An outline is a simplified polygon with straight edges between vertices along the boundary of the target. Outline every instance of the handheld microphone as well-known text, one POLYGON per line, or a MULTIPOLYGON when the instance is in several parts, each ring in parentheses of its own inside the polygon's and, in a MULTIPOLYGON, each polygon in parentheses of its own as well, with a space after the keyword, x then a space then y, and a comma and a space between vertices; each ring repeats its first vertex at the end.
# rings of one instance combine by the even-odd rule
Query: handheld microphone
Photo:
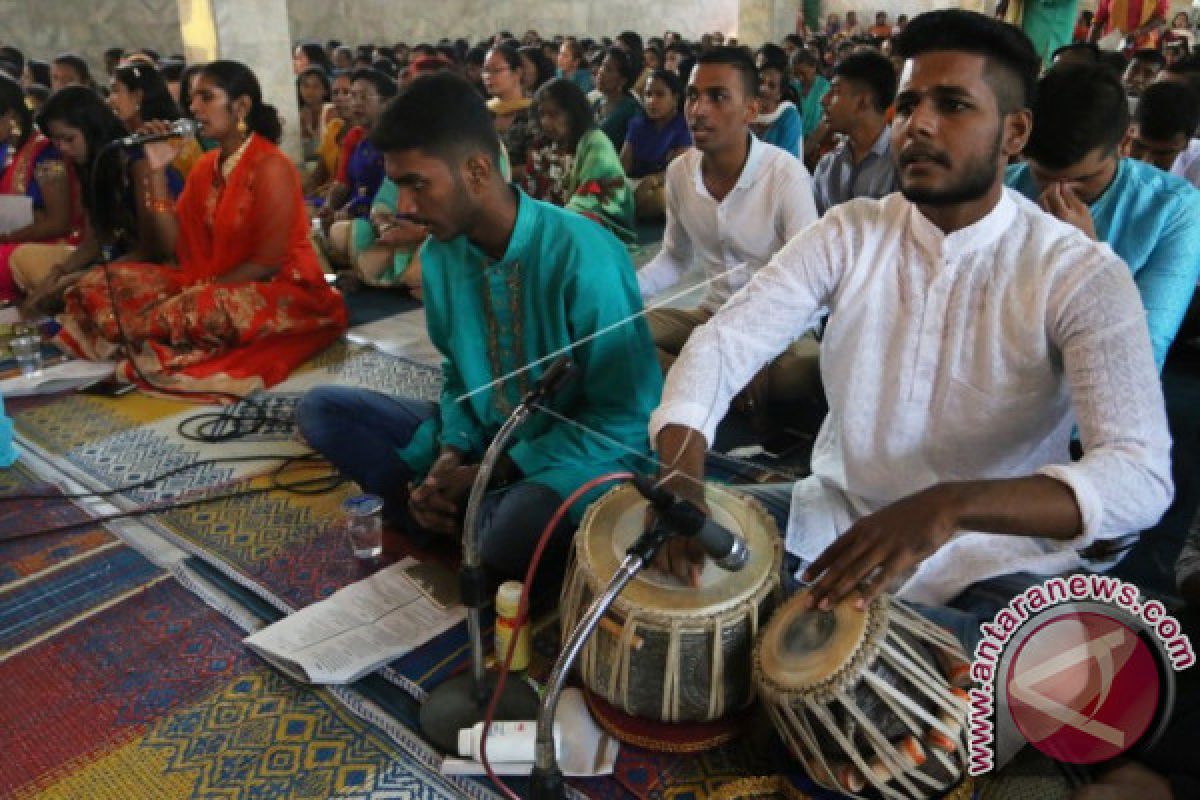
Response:
POLYGON ((528 406, 555 394, 576 373, 576 366, 568 355, 562 355, 553 361, 534 385, 522 402, 528 406))
POLYGON ((189 118, 182 118, 172 122, 169 131, 158 133, 135 133, 117 140, 118 144, 123 147, 130 147, 156 141, 179 137, 195 137, 199 130, 199 125, 193 120, 189 118))
POLYGON ((744 539, 731 531, 718 524, 695 505, 664 488, 656 486, 654 480, 647 476, 635 475, 633 482, 638 491, 652 504, 662 525, 679 535, 694 538, 719 567, 728 571, 739 571, 747 564, 749 553, 744 539))

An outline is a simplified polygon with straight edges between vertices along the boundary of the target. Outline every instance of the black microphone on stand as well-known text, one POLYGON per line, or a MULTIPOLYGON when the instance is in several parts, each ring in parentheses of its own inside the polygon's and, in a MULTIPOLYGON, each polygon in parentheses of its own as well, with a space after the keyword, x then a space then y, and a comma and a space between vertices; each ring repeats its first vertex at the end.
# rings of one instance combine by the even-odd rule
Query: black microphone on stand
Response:
MULTIPOLYGON (((561 389, 577 369, 568 356, 563 354, 550 364, 495 435, 481 459, 475 481, 469 492, 463 528, 463 556, 460 568, 460 594, 467 611, 468 644, 471 657, 471 671, 447 680, 430 692, 420 711, 420 725, 427 738, 446 752, 456 752, 459 731, 483 720, 489 699, 496 684, 496 675, 487 673, 483 646, 481 613, 489 598, 487 576, 482 564, 479 517, 482 500, 495 465, 516 430, 528 420, 534 410, 561 389)), ((537 694, 524 681, 508 681, 497 703, 496 720, 526 720, 535 717, 539 703, 537 694)))
POLYGON ((116 140, 117 146, 130 147, 156 141, 179 137, 189 138, 196 136, 199 130, 198 122, 189 118, 182 118, 172 122, 169 131, 157 133, 136 133, 116 140))
POLYGON ((749 553, 744 539, 715 522, 712 517, 704 514, 697 506, 660 486, 651 477, 638 475, 633 478, 634 485, 655 509, 660 524, 677 534, 695 539, 720 568, 730 571, 740 571, 747 563, 749 553))

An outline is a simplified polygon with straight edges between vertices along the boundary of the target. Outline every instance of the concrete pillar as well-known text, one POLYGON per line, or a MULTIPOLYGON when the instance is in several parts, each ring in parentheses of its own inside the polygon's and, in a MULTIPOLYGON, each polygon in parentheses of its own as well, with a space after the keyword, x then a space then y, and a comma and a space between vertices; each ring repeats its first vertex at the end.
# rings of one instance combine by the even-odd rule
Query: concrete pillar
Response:
POLYGON ((186 58, 190 64, 224 58, 239 61, 252 68, 260 83, 265 101, 276 108, 284 122, 282 148, 299 164, 303 158, 298 106, 292 64, 292 43, 289 27, 287 0, 177 0, 186 58))
POLYGON ((775 40, 773 33, 776 0, 741 0, 738 4, 738 24, 737 37, 740 44, 756 49, 763 44, 775 40))

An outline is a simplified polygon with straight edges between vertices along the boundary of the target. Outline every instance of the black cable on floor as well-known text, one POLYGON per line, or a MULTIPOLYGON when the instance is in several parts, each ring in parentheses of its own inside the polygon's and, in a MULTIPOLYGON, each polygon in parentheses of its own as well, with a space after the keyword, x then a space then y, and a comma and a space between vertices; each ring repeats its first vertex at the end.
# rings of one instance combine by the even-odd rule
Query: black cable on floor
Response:
POLYGON ((194 461, 132 484, 100 491, 65 493, 54 492, 13 494, 0 494, 0 503, 31 500, 60 498, 66 500, 97 498, 104 498, 142 488, 147 488, 166 479, 202 466, 224 463, 239 463, 270 460, 278 460, 286 462, 308 460, 323 462, 321 458, 315 454, 296 456, 292 454, 265 454, 255 455, 215 457, 194 461))
POLYGON ((335 472, 320 476, 291 482, 284 482, 281 477, 291 464, 311 460, 312 456, 299 456, 284 464, 271 475, 272 482, 270 486, 243 489, 184 500, 172 500, 138 508, 84 519, 51 527, 0 536, 0 542, 4 542, 63 532, 113 521, 152 514, 171 512, 218 501, 258 495, 276 491, 282 491, 299 495, 314 495, 329 492, 343 484, 346 480, 335 472))

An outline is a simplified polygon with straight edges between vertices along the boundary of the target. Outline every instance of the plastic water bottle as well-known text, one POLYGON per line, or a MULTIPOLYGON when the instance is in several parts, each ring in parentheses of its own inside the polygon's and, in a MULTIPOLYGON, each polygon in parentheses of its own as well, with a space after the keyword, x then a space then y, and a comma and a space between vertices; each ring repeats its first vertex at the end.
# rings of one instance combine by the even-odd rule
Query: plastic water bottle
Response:
POLYGON ((342 525, 347 535, 356 558, 363 560, 374 560, 382 554, 382 523, 381 514, 383 506, 382 497, 370 494, 361 494, 347 498, 341 505, 344 516, 342 525))
POLYGON ((12 465, 17 459, 17 455, 13 440, 13 424, 4 411, 3 399, 0 395, 0 468, 6 468, 12 465))

